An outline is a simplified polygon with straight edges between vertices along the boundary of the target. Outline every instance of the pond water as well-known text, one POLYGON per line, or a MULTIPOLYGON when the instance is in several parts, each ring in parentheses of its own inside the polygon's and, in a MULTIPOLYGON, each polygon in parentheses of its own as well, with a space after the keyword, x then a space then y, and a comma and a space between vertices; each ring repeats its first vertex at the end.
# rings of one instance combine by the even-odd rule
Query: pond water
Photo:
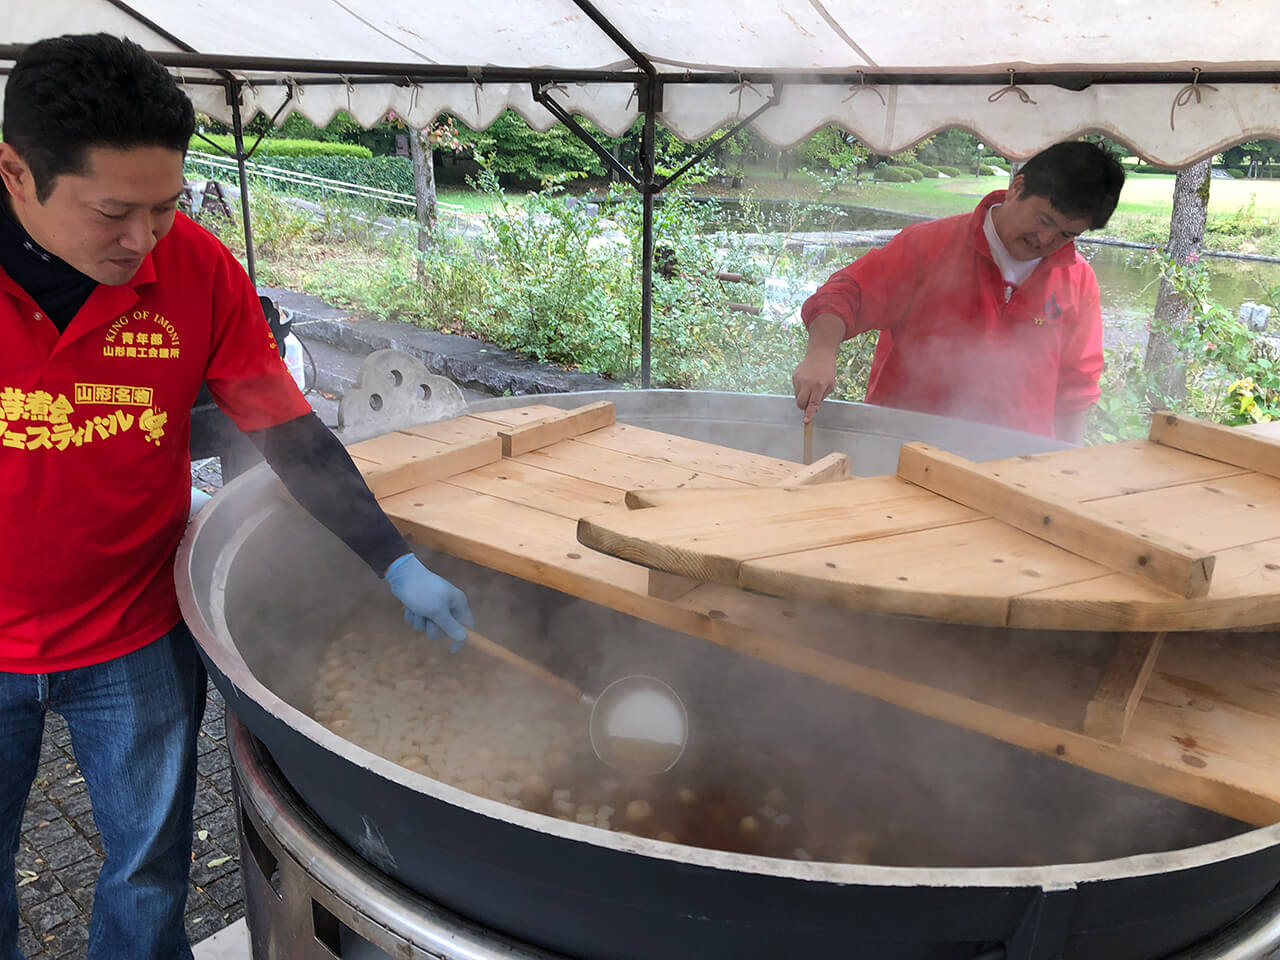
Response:
MULTIPOLYGON (((1098 278, 1104 319, 1108 332, 1108 346, 1146 341, 1146 322, 1154 310, 1158 290, 1159 266, 1147 249, 1083 242, 1078 246, 1083 257, 1090 262, 1098 278)), ((1280 263, 1243 260, 1205 255, 1204 262, 1208 271, 1213 299, 1235 312, 1247 301, 1266 303, 1266 287, 1280 287, 1280 263)), ((809 215, 803 225, 786 222, 786 205, 759 201, 766 225, 776 229, 815 231, 846 231, 896 229, 919 220, 879 210, 844 206, 809 215)), ((831 249, 828 257, 833 266, 854 259, 868 248, 831 249)), ((736 204, 721 201, 730 229, 752 229, 735 214, 736 204)), ((1272 318, 1272 329, 1280 328, 1280 315, 1272 318)))

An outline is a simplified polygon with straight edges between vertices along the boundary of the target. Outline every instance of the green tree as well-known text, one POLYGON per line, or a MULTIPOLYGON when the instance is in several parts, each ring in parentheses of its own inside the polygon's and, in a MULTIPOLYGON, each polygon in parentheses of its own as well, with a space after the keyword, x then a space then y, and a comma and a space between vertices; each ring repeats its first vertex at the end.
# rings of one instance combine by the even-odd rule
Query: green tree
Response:
MULTIPOLYGON (((585 176, 598 176, 606 173, 603 164, 593 151, 562 124, 558 124, 545 133, 536 132, 516 113, 507 110, 484 131, 473 131, 459 123, 459 135, 472 143, 476 158, 484 158, 487 165, 506 180, 528 184, 554 182, 585 176)), ((586 120, 582 124, 589 132, 608 143, 586 120)))

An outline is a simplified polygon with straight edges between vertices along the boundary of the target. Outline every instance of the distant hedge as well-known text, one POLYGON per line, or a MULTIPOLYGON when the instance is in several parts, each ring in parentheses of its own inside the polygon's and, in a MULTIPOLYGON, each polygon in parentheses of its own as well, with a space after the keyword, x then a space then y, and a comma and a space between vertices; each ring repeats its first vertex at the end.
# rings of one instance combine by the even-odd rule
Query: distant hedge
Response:
POLYGON ((939 173, 944 174, 949 177, 959 177, 963 175, 960 169, 956 167, 947 165, 939 165, 935 168, 939 173))
MULTIPOLYGON (((259 143, 251 159, 262 158, 334 156, 372 158, 372 151, 363 145, 312 140, 268 137, 259 143)), ((234 151, 234 138, 230 135, 209 134, 207 140, 202 136, 193 136, 188 149, 208 153, 218 153, 208 140, 229 153, 234 151)), ((256 137, 246 135, 245 140, 246 147, 252 147, 256 137)))
MULTIPOLYGON (((397 157, 309 156, 297 157, 269 155, 260 159, 262 165, 284 170, 301 172, 329 179, 387 190, 412 196, 414 192, 412 165, 409 158, 397 157)), ((318 200, 326 198, 326 192, 318 187, 264 178, 253 178, 254 183, 292 194, 318 200)), ((208 169, 188 160, 188 168, 203 177, 235 182, 235 172, 221 171, 211 174, 208 169)), ((328 192, 327 197, 343 196, 328 192)), ((404 210, 396 203, 396 209, 404 210)))
POLYGON ((885 182, 909 182, 922 177, 918 172, 907 168, 895 166, 884 166, 874 170, 873 175, 875 179, 885 182))
POLYGON ((1245 170, 1238 168, 1227 168, 1229 175, 1235 179, 1244 179, 1246 176, 1245 170))
POLYGON ((921 172, 925 178, 937 178, 939 174, 939 168, 928 165, 927 164, 917 163, 915 168, 921 172))

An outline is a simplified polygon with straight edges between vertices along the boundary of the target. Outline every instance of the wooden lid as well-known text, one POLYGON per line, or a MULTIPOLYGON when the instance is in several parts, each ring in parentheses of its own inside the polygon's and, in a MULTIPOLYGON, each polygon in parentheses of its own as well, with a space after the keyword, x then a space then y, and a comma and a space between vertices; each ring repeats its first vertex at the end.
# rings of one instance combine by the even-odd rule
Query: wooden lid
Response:
POLYGON ((626 508, 585 518, 579 522, 579 541, 598 550, 666 572, 787 597, 814 599, 846 608, 972 624, 1051 629, 1137 631, 1200 630, 1266 626, 1280 620, 1280 449, 1270 426, 1232 429, 1161 413, 1153 418, 1151 439, 974 464, 918 444, 904 445, 897 476, 856 479, 800 487, 636 492, 626 508))

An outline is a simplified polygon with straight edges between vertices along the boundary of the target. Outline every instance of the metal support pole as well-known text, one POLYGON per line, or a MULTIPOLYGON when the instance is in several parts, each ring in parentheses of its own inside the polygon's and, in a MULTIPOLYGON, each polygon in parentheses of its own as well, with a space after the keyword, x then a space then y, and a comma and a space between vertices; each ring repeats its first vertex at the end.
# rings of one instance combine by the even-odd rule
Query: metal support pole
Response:
POLYGON ((655 175, 656 153, 656 123, 658 83, 651 81, 641 90, 645 98, 644 109, 645 117, 641 149, 641 180, 643 215, 642 238, 641 315, 641 389, 650 389, 651 378, 653 275, 653 253, 654 249, 653 222, 654 205, 657 188, 655 175))
POLYGON ((244 146, 242 117, 240 103, 240 82, 228 83, 228 97, 233 115, 233 131, 235 152, 240 184, 240 193, 245 241, 247 271, 251 281, 256 287, 256 260, 253 243, 247 178, 246 157, 244 146))

